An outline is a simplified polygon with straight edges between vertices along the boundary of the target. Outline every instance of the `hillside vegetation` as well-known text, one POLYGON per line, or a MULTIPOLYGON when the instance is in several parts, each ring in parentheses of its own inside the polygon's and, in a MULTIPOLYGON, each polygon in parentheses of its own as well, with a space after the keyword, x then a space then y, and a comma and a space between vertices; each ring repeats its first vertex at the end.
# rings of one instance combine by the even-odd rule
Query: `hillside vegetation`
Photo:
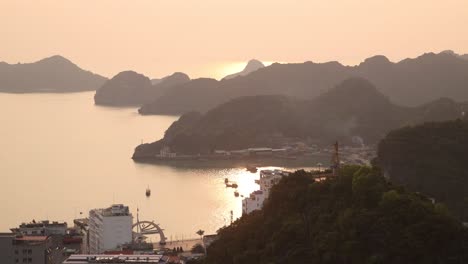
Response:
POLYGON ((197 263, 205 263, 245 264, 252 263, 364 263, 396 264, 407 263, 417 264, 440 263, 468 263, 468 230, 452 217, 443 204, 434 204, 423 196, 388 183, 377 168, 353 166, 346 166, 340 170, 338 178, 316 183, 308 172, 298 171, 282 179, 279 184, 273 187, 270 198, 266 202, 263 209, 241 217, 231 225, 219 230, 219 239, 209 246, 206 260, 197 263))
POLYGON ((457 120, 438 123, 427 123, 412 127, 406 127, 389 133, 380 143, 378 149, 378 160, 386 175, 394 182, 405 185, 408 189, 426 194, 444 203, 461 219, 468 222, 468 121, 457 120))

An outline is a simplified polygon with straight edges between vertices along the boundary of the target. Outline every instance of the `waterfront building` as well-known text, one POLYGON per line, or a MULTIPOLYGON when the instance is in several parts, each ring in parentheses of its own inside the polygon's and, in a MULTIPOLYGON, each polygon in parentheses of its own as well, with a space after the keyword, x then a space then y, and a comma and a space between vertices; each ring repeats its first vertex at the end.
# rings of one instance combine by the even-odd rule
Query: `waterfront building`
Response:
POLYGON ((256 183, 260 185, 260 190, 255 191, 251 193, 249 197, 244 198, 242 201, 242 210, 243 214, 248 214, 253 211, 258 210, 262 208, 265 200, 269 197, 271 188, 281 180, 281 178, 289 175, 289 172, 281 170, 261 170, 260 173, 260 179, 255 181, 256 183))
POLYGON ((169 147, 167 146, 165 146, 161 148, 159 156, 161 157, 168 158, 172 158, 176 157, 176 153, 172 152, 171 151, 169 147))
POLYGON ((265 196, 263 192, 259 190, 257 190, 250 194, 250 196, 242 200, 242 213, 244 214, 248 214, 252 212, 253 211, 261 209, 263 205, 264 199, 265 201, 265 196))
POLYGON ((167 262, 161 262, 162 255, 71 255, 68 259, 63 262, 63 264, 72 264, 70 263, 77 264, 102 263, 113 264, 121 264, 130 263, 134 264, 163 263, 167 262))
POLYGON ((124 244, 132 242, 132 227, 133 217, 129 210, 128 206, 124 206, 123 204, 117 204, 105 209, 94 209, 89 212, 89 219, 88 223, 89 233, 88 239, 89 243, 88 249, 91 254, 99 254, 104 252, 107 250, 112 250, 124 244))

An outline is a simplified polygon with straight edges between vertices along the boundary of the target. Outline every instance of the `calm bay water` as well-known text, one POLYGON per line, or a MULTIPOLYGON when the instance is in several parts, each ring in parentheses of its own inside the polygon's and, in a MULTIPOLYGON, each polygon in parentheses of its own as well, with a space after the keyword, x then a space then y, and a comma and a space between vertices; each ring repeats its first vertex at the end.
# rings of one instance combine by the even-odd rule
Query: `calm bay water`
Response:
POLYGON ((114 203, 123 203, 129 206, 135 217, 138 206, 141 220, 154 220, 164 228, 168 238, 176 239, 196 237, 195 231, 202 229, 208 234, 213 233, 220 227, 229 222, 231 209, 235 219, 241 215, 241 198, 234 198, 233 189, 224 188, 224 178, 229 178, 238 182, 240 195, 247 195, 258 187, 254 182, 260 175, 247 172, 244 168, 230 168, 207 166, 206 164, 185 166, 144 164, 134 163, 131 159, 134 147, 142 142, 152 142, 162 137, 164 132, 177 117, 173 116, 139 116, 135 108, 113 108, 94 106, 93 92, 70 94, 0 94, 0 173, 1 181, 0 202, 0 233, 23 222, 47 219, 57 221, 66 221, 71 225, 74 218, 85 217, 90 209, 107 207, 114 203), (145 190, 148 185, 153 192, 150 198, 145 197, 145 190))

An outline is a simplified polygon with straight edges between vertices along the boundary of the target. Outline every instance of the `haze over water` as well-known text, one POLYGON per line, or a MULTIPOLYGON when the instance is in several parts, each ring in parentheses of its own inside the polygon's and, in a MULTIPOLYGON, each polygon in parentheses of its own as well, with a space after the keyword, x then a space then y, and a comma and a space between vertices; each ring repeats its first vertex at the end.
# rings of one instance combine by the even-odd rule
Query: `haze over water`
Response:
POLYGON ((0 194, 0 210, 1 214, 0 231, 7 231, 21 223, 40 220, 67 221, 70 227, 74 218, 87 217, 90 209, 107 207, 114 203, 123 203, 129 206, 135 218, 138 206, 141 220, 154 220, 164 228, 169 239, 196 237, 195 231, 202 228, 208 234, 213 233, 220 227, 229 222, 230 210, 234 210, 234 218, 241 216, 241 198, 234 198, 233 189, 224 187, 224 178, 228 177, 238 182, 240 195, 247 195, 259 187, 253 182, 259 175, 249 173, 243 168, 218 168, 185 166, 177 167, 172 166, 134 163, 131 159, 134 147, 142 142, 153 142, 162 137, 164 132, 178 116, 139 116, 134 108, 111 108, 95 106, 92 99, 94 92, 68 94, 0 94, 0 104, 3 110, 0 114, 1 129, 0 146, 0 174, 2 178, 2 190, 0 194), (153 192, 150 198, 145 198, 145 190, 149 186, 153 192))

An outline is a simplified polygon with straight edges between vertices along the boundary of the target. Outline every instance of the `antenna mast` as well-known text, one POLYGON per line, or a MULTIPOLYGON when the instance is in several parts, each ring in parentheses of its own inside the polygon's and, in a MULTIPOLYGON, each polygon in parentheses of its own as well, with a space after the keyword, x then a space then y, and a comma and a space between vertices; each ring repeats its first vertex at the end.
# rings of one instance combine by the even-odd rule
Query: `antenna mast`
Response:
POLYGON ((340 166, 339 148, 339 145, 337 140, 334 145, 334 152, 332 157, 332 161, 333 175, 336 176, 337 176, 337 172, 340 166))

